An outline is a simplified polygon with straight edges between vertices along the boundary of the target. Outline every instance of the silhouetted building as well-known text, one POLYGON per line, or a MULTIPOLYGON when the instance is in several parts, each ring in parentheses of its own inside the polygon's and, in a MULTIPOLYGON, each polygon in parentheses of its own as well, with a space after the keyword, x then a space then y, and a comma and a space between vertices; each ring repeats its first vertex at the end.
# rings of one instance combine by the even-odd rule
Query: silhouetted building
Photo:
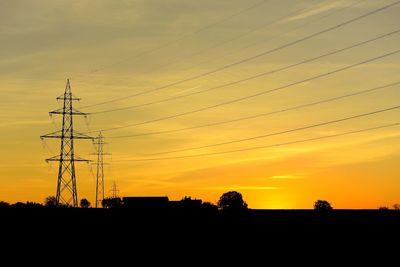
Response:
POLYGON ((167 208, 168 206, 169 201, 168 197, 164 196, 166 197, 123 197, 123 206, 127 208, 148 209, 154 209, 167 208))
POLYGON ((170 200, 169 205, 171 208, 180 209, 200 209, 202 206, 202 200, 198 199, 191 199, 191 197, 186 197, 179 201, 171 201, 170 200))

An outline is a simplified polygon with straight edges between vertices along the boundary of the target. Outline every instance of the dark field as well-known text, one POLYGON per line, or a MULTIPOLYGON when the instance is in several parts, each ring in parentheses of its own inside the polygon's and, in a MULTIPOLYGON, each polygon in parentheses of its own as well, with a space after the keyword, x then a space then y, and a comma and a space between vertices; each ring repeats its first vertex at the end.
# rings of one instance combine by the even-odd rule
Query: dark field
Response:
MULTIPOLYGON (((396 210, 334 210, 330 212, 319 212, 312 210, 250 210, 240 213, 202 210, 184 210, 86 209, 26 208, 18 209, 8 208, 0 210, 3 245, 49 253, 57 253, 61 250, 70 249, 71 245, 80 254, 92 251, 105 251, 103 256, 109 259, 114 255, 126 258, 135 257, 145 257, 149 254, 167 253, 173 259, 182 257, 182 253, 192 258, 207 259, 215 257, 222 258, 227 257, 231 260, 237 257, 263 257, 277 253, 287 254, 285 260, 291 259, 291 254, 306 250, 307 255, 326 253, 332 255, 338 251, 354 256, 361 252, 364 258, 368 254, 374 255, 383 251, 397 251, 400 232, 400 212, 396 210)), ((157 265, 158 257, 146 259, 157 265)))
POLYGON ((143 234, 144 231, 167 233, 172 231, 189 230, 188 234, 196 234, 196 232, 210 232, 227 233, 233 230, 239 234, 252 233, 274 235, 284 234, 289 232, 300 233, 307 230, 312 234, 333 232, 337 230, 356 233, 366 231, 372 233, 383 233, 391 231, 396 232, 400 230, 400 211, 396 210, 336 210, 325 212, 320 212, 313 210, 251 210, 239 212, 231 212, 200 210, 130 209, 102 209, 30 208, 8 208, 0 210, 1 224, 10 227, 20 227, 26 230, 43 229, 50 231, 66 225, 69 229, 79 231, 84 230, 89 233, 99 228, 113 229, 113 232, 143 234))

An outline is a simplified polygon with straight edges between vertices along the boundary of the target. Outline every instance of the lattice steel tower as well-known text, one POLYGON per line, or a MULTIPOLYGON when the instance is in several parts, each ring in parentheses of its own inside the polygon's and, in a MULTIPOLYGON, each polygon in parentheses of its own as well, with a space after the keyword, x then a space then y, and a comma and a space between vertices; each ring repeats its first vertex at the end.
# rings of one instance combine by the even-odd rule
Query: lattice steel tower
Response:
POLYGON ((63 108, 50 112, 50 117, 54 114, 63 115, 62 124, 62 130, 41 136, 41 138, 56 138, 61 139, 60 154, 45 160, 48 162, 51 161, 55 161, 59 162, 59 166, 57 186, 56 197, 56 206, 65 205, 74 207, 78 206, 77 188, 76 184, 75 163, 76 161, 80 162, 81 161, 87 162, 89 161, 76 156, 74 152, 74 139, 93 139, 93 138, 84 134, 76 132, 73 127, 73 116, 78 115, 86 116, 88 114, 79 111, 73 108, 73 101, 79 101, 80 99, 73 96, 70 85, 69 79, 67 79, 65 91, 63 95, 57 98, 57 100, 63 100, 63 108))
POLYGON ((118 198, 118 194, 119 190, 118 190, 116 182, 114 180, 111 190, 112 194, 111 198, 112 196, 113 199, 118 198))
POLYGON ((108 154, 103 152, 103 145, 106 144, 103 139, 102 133, 100 132, 96 142, 93 144, 97 145, 97 153, 94 155, 97 155, 97 159, 96 166, 97 164, 96 181, 96 201, 95 208, 100 207, 102 206, 102 202, 104 198, 104 155, 108 154))

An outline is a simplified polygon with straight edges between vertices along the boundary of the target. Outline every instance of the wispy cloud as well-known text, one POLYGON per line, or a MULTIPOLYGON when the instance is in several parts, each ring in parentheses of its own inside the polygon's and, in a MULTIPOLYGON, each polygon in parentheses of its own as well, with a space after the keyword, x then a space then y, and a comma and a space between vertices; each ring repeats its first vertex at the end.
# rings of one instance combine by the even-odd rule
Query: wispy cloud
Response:
POLYGON ((201 88, 199 87, 203 87, 201 85, 197 85, 197 86, 192 87, 185 89, 184 89, 180 91, 173 92, 171 95, 177 95, 185 93, 188 93, 195 90, 201 88))
POLYGON ((329 3, 329 4, 319 7, 297 15, 295 15, 286 19, 281 22, 283 23, 291 22, 293 21, 305 19, 319 14, 338 7, 343 6, 344 3, 339 1, 337 2, 329 3))
POLYGON ((51 122, 48 120, 34 120, 30 121, 16 121, 5 123, 0 124, 0 128, 2 128, 14 126, 26 125, 43 124, 48 124, 51 122))
POLYGON ((274 179, 299 179, 304 178, 304 176, 288 175, 274 175, 269 178, 274 179))
POLYGON ((274 190, 278 189, 278 187, 266 186, 211 186, 207 187, 202 187, 198 189, 207 190, 220 190, 224 191, 235 190, 274 190))

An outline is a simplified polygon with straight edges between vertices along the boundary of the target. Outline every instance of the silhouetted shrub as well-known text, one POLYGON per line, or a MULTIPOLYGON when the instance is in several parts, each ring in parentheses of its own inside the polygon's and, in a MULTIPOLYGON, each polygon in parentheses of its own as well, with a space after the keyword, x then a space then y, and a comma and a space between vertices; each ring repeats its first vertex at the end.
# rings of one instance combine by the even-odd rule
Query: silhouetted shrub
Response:
POLYGON ((394 204, 393 207, 394 210, 400 210, 400 204, 394 204))
POLYGON ((6 208, 10 206, 10 204, 6 202, 2 201, 0 201, 0 208, 6 208))
POLYGON ((242 194, 236 191, 230 191, 225 193, 220 197, 220 198, 218 202, 218 208, 222 210, 246 210, 247 208, 247 204, 243 199, 242 194))
POLYGON ((56 198, 53 196, 49 196, 45 199, 44 204, 47 207, 56 207, 56 198))
POLYGON ((89 208, 91 204, 86 198, 82 198, 84 199, 81 199, 80 203, 80 207, 83 208, 89 208))
POLYGON ((333 209, 331 205, 328 201, 324 200, 317 200, 314 204, 314 210, 321 211, 329 211, 333 209))
POLYGON ((26 202, 25 207, 30 208, 39 208, 43 207, 43 205, 39 203, 31 202, 27 201, 29 202, 26 202))
POLYGON ((16 208, 23 208, 27 205, 25 203, 21 202, 17 202, 13 204, 12 203, 11 207, 16 208))
POLYGON ((120 207, 122 206, 122 202, 120 198, 106 198, 102 200, 102 204, 103 208, 115 208, 120 207))

